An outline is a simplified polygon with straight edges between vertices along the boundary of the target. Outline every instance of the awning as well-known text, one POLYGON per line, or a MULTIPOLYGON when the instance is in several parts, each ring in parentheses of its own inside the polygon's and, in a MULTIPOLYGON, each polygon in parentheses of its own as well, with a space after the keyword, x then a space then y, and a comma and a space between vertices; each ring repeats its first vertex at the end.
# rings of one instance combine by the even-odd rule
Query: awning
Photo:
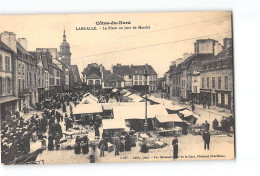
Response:
POLYGON ((87 114, 98 113, 103 112, 102 107, 100 104, 78 104, 73 110, 73 114, 87 114))
POLYGON ((193 113, 189 110, 186 109, 179 112, 185 117, 188 117, 193 115, 193 113))
POLYGON ((1 97, 0 100, 0 104, 12 101, 19 100, 19 98, 17 97, 11 96, 7 96, 9 97, 1 97))
POLYGON ((131 95, 132 93, 128 91, 127 93, 123 95, 125 97, 131 95))
POLYGON ((143 98, 135 94, 130 95, 128 96, 131 100, 132 98, 132 101, 136 103, 142 101, 143 99, 143 98))
POLYGON ((186 108, 181 106, 169 104, 164 104, 164 107, 167 109, 174 111, 180 111, 186 109, 186 108))
POLYGON ((167 115, 157 115, 156 118, 160 123, 173 122, 183 122, 177 114, 169 114, 167 115))
POLYGON ((82 104, 97 104, 98 102, 98 101, 90 96, 86 96, 88 97, 83 98, 81 102, 79 103, 82 104))
POLYGON ((120 119, 114 120, 116 119, 104 119, 103 121, 102 119, 103 129, 124 129, 126 128, 125 121, 125 120, 120 119))
MULTIPOLYGON (((113 108, 114 119, 145 119, 145 103, 138 103, 132 106, 117 106, 113 108)), ((147 118, 154 118, 158 115, 166 115, 168 114, 165 108, 161 105, 147 105, 147 118)))

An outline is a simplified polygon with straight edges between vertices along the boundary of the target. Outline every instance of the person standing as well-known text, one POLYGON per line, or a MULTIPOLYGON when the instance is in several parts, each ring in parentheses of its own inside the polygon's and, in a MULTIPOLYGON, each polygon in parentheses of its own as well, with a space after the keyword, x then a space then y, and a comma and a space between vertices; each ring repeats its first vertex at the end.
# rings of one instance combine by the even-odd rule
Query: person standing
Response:
POLYGON ((208 131, 207 131, 203 133, 204 147, 205 151, 207 148, 209 151, 210 146, 209 148, 210 140, 210 135, 208 131))
POLYGON ((173 159, 177 159, 178 157, 178 141, 177 136, 172 140, 173 150, 173 159))
POLYGON ((114 142, 115 148, 115 156, 119 155, 120 143, 120 138, 118 133, 116 131, 115 136, 114 142))
POLYGON ((205 129, 208 133, 210 126, 210 125, 207 121, 206 119, 205 124, 205 129))
POLYGON ((99 143, 98 147, 100 151, 100 157, 104 156, 104 152, 108 149, 108 145, 106 140, 103 138, 102 138, 99 143))
POLYGON ((219 123, 217 119, 215 118, 213 122, 212 121, 212 126, 214 130, 218 130, 217 129, 219 125, 219 123))

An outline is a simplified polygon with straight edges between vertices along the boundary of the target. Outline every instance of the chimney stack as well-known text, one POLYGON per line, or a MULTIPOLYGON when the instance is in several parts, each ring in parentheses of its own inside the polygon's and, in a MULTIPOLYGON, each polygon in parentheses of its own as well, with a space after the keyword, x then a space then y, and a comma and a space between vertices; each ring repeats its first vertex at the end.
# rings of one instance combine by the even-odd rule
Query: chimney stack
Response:
POLYGON ((176 66, 176 61, 171 61, 171 66, 176 66))
POLYGON ((15 34, 12 32, 4 31, 4 32, 0 34, 0 40, 4 43, 11 49, 16 53, 17 53, 16 40, 16 34, 15 34))
POLYGON ((17 41, 25 50, 28 50, 27 43, 27 39, 25 38, 18 38, 17 41))
POLYGON ((177 66, 184 61, 183 60, 182 58, 178 58, 176 61, 176 66, 177 66))
POLYGON ((224 45, 224 49, 229 49, 227 48, 232 47, 232 38, 224 38, 223 41, 224 45))

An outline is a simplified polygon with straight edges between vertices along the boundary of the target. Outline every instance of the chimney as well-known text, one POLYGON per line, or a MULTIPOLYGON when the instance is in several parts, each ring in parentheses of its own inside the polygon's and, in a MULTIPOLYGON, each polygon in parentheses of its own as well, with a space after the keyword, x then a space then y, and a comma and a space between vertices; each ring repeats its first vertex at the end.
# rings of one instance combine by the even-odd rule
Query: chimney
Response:
POLYGON ((28 50, 27 43, 27 39, 25 38, 18 38, 17 42, 20 43, 21 46, 26 50, 28 50))
POLYGON ((121 67, 121 64, 119 63, 118 62, 116 66, 118 67, 121 67))
POLYGON ((177 66, 184 61, 183 60, 182 58, 178 58, 176 61, 176 66, 177 66))
POLYGON ((223 41, 224 45, 224 49, 229 49, 227 48, 232 47, 232 38, 224 38, 223 41))
POLYGON ((176 61, 171 61, 171 66, 176 66, 176 61))
POLYGON ((4 32, 0 34, 0 40, 4 43, 11 49, 16 53, 17 53, 16 40, 16 34, 15 34, 12 32, 4 31, 4 32))

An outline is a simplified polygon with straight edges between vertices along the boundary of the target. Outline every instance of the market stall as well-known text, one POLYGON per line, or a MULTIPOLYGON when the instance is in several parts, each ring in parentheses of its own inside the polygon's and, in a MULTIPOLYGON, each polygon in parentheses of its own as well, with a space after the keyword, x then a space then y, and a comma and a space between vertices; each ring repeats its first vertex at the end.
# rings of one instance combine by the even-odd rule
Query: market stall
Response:
POLYGON ((182 130, 182 124, 184 123, 182 119, 177 115, 179 114, 170 114, 166 115, 157 115, 155 119, 154 118, 155 129, 157 134, 162 135, 176 135, 174 134, 180 135, 182 130))
POLYGON ((167 103, 165 104, 164 105, 164 106, 169 114, 173 114, 178 113, 178 112, 186 109, 185 107, 180 106, 167 103))
POLYGON ((179 115, 181 118, 181 119, 189 122, 193 124, 195 124, 197 120, 197 118, 195 116, 190 110, 185 109, 181 111, 179 111, 179 115))
MULTIPOLYGON (((126 121, 127 126, 136 131, 143 131, 145 118, 145 103, 138 103, 132 106, 118 106, 113 108, 114 119, 125 119, 126 121)), ((161 105, 147 105, 147 112, 148 126, 148 130, 153 130, 153 123, 152 119, 156 117, 156 115, 166 115, 168 114, 165 108, 161 105)))

